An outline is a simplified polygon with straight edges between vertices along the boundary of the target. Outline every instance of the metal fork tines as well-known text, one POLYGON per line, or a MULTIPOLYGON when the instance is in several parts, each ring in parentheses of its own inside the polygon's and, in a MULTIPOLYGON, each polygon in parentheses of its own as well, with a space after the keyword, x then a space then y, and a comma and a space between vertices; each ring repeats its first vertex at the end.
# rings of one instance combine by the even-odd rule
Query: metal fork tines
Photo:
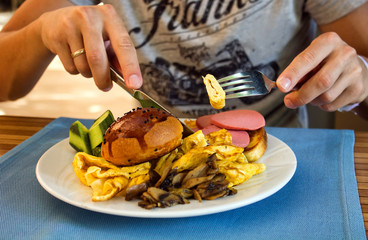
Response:
POLYGON ((269 79, 263 74, 257 71, 248 71, 234 74, 220 79, 218 81, 220 85, 224 90, 226 94, 226 99, 229 99, 245 97, 256 96, 268 94, 276 85, 275 82, 269 79))

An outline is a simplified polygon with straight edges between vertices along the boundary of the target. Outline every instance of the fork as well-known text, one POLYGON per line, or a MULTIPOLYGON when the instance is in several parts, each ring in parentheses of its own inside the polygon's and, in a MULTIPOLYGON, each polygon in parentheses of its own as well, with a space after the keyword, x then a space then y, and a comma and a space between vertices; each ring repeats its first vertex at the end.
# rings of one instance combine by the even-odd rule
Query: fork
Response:
POLYGON ((225 77, 217 80, 221 86, 224 90, 226 94, 226 99, 230 99, 246 97, 265 95, 269 93, 272 89, 276 87, 276 83, 268 78, 262 73, 254 70, 255 71, 247 71, 234 74, 225 77))

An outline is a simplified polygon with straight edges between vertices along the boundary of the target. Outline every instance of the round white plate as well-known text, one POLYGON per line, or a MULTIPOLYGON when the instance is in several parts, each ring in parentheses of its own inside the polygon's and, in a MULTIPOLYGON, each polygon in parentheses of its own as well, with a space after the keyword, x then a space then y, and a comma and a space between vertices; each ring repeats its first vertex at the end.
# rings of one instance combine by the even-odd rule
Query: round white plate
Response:
POLYGON ((203 201, 200 203, 195 200, 191 200, 189 204, 175 206, 167 208, 159 208, 148 210, 142 208, 138 206, 138 200, 129 201, 125 201, 123 197, 116 197, 110 200, 102 202, 94 202, 91 200, 92 190, 81 183, 75 174, 72 166, 72 162, 74 158, 75 152, 69 145, 67 138, 63 140, 47 150, 39 160, 36 169, 36 175, 39 182, 45 190, 55 197, 65 202, 78 207, 89 210, 104 213, 123 216, 151 218, 167 218, 186 217, 203 215, 221 212, 245 206, 261 200, 270 196, 287 184, 294 174, 296 169, 297 163, 295 155, 291 149, 283 142, 272 135, 268 134, 268 147, 263 157, 257 161, 262 162, 266 164, 266 171, 252 178, 236 187, 239 192, 235 195, 226 197, 210 201, 203 201))

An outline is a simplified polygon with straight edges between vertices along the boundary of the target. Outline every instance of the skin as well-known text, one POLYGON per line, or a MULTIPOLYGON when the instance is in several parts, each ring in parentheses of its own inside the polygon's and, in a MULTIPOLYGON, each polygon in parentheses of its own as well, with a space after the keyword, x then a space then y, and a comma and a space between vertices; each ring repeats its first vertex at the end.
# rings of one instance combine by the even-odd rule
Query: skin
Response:
POLYGON ((74 74, 80 73, 86 77, 93 77, 98 88, 102 90, 107 91, 111 89, 112 83, 110 78, 108 57, 106 49, 115 52, 128 87, 133 88, 139 88, 142 84, 142 79, 136 52, 128 33, 112 5, 94 6, 73 6, 68 0, 27 0, 16 12, 0 33, 0 48, 2 53, 0 71, 0 79, 8 79, 1 82, 0 95, 0 100, 14 100, 22 97, 29 93, 54 57, 58 55, 67 72, 74 74), (82 48, 87 52, 73 59, 70 53, 82 48))
POLYGON ((365 30, 368 23, 368 2, 354 11, 340 19, 329 24, 319 26, 322 34, 313 41, 304 51, 300 53, 280 75, 276 82, 279 89, 287 94, 284 99, 285 105, 290 108, 296 108, 307 104, 311 104, 317 106, 326 111, 335 111, 346 105, 356 103, 362 103, 352 111, 367 119, 368 105, 368 72, 363 62, 358 58, 357 54, 364 56, 368 56, 368 32, 365 30), (292 91, 298 84, 303 83, 297 90, 292 91))
MULTIPOLYGON (((110 90, 112 86, 109 71, 108 53, 115 52, 128 87, 136 89, 140 88, 142 84, 142 78, 136 53, 128 33, 113 7, 109 5, 95 6, 73 6, 68 0, 27 0, 17 11, 0 33, 0 49, 1 53, 0 78, 8 81, 0 81, 0 101, 13 100, 23 97, 30 92, 54 57, 58 55, 66 70, 72 74, 81 74, 86 77, 93 77, 97 87, 104 91, 110 90), (73 59, 70 53, 85 47, 86 53, 73 59)), ((348 104, 361 103, 354 111, 368 119, 368 71, 357 55, 368 56, 368 33, 365 27, 368 23, 368 2, 351 13, 331 23, 319 26, 322 34, 313 41, 304 51, 299 54, 281 74, 277 80, 277 87, 286 94, 284 101, 286 106, 290 108, 295 108, 308 104, 315 105, 326 111, 334 111, 348 104)))

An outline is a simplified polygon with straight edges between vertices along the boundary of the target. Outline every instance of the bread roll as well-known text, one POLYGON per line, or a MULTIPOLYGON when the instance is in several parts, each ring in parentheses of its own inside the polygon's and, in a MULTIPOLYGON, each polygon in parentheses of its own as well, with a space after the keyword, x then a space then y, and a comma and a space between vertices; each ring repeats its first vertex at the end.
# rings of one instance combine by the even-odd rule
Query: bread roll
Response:
POLYGON ((154 159, 170 152, 181 144, 183 128, 179 120, 166 112, 162 110, 154 108, 139 108, 127 113, 122 117, 117 119, 106 132, 104 136, 104 140, 101 147, 101 155, 107 160, 116 165, 130 166, 154 159))
POLYGON ((248 131, 248 133, 250 137, 250 141, 248 145, 244 150, 244 154, 249 162, 253 162, 257 160, 264 155, 265 152, 268 144, 267 134, 263 126, 262 128, 252 131, 248 131))

